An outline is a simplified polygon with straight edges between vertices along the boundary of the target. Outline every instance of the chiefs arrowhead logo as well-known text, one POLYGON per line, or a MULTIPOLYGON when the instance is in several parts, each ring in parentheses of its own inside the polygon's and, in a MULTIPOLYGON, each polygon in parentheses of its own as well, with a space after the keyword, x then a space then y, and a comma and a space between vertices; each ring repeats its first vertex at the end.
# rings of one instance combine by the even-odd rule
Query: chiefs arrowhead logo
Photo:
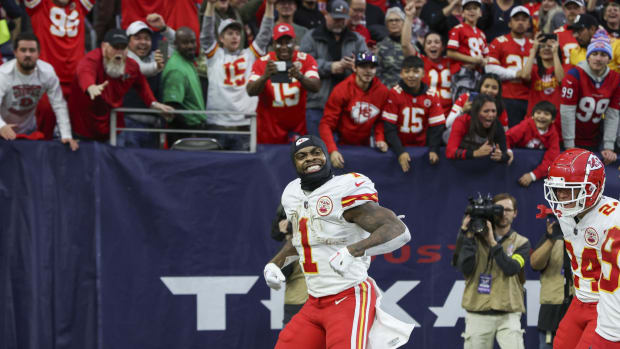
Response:
POLYGON ((302 137, 298 139, 297 139, 295 143, 296 146, 298 146, 303 143, 309 140, 310 139, 306 137, 302 137))

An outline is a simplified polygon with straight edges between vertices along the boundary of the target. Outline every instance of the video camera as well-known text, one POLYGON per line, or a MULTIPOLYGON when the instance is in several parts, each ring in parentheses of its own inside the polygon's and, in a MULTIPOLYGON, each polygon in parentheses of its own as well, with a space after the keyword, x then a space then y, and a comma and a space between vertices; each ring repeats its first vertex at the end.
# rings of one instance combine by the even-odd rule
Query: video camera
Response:
POLYGON ((486 223, 487 220, 493 224, 497 218, 503 216, 503 206, 495 204, 490 194, 487 194, 487 197, 483 198, 479 192, 477 198, 471 197, 468 199, 469 203, 466 208, 465 213, 471 217, 468 227, 468 229, 476 235, 486 235, 488 231, 486 223))

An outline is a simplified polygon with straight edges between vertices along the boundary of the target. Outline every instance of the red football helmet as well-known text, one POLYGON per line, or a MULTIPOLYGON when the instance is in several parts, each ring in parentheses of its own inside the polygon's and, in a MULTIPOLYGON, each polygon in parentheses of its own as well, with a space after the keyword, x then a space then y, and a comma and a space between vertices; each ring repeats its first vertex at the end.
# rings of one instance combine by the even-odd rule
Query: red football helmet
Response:
POLYGON ((605 173, 604 166, 600 159, 590 151, 576 148, 566 150, 554 160, 549 169, 547 178, 544 182, 545 193, 545 197, 556 215, 569 216, 574 216, 597 204, 603 192, 605 183, 605 173), (558 199, 556 189, 571 189, 572 199, 558 199))

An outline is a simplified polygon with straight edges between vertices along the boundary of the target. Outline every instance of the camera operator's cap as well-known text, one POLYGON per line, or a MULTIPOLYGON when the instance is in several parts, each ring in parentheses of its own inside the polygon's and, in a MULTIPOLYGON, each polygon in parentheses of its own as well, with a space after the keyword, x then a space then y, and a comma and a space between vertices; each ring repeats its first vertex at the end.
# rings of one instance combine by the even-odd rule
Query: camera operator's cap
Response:
POLYGON ((221 35, 228 27, 233 26, 237 27, 237 28, 240 32, 244 29, 241 23, 233 19, 228 18, 222 21, 221 22, 218 28, 218 35, 221 35))
POLYGON ((575 22, 571 25, 567 27, 569 29, 575 31, 575 30, 579 30, 583 28, 597 27, 599 24, 597 20, 592 16, 588 14, 581 14, 576 17, 575 22))
POLYGON ((343 0, 334 0, 330 3, 329 7, 329 11, 328 11, 332 18, 337 19, 348 19, 349 17, 349 6, 347 2, 343 0))
POLYGON ((141 31, 146 30, 150 33, 152 33, 152 31, 148 26, 147 24, 142 21, 134 21, 134 22, 130 24, 126 31, 126 35, 129 36, 127 37, 138 34, 141 31))
POLYGON ((369 51, 364 51, 366 52, 358 52, 355 58, 355 65, 357 66, 363 64, 369 64, 378 65, 378 61, 376 56, 375 56, 373 52, 369 51))
POLYGON ((531 15, 529 11, 526 7, 522 6, 516 6, 511 10, 510 15, 511 18, 520 13, 524 13, 525 14, 529 17, 531 17, 531 15))
POLYGON ((577 5, 581 7, 585 7, 585 4, 584 0, 567 0, 563 2, 563 5, 567 5, 567 4, 572 2, 577 4, 577 5))
POLYGON ((116 28, 107 31, 104 36, 103 42, 105 42, 113 46, 116 45, 128 45, 129 39, 124 30, 116 28))
POLYGON ((479 4, 481 7, 482 5, 482 1, 480 0, 462 0, 462 5, 463 7, 467 5, 468 3, 472 3, 473 2, 479 4))
POLYGON ((286 23, 281 23, 277 25, 276 25, 273 30, 273 40, 276 41, 280 38, 284 36, 288 36, 292 38, 295 38, 295 33, 293 28, 290 24, 286 23))

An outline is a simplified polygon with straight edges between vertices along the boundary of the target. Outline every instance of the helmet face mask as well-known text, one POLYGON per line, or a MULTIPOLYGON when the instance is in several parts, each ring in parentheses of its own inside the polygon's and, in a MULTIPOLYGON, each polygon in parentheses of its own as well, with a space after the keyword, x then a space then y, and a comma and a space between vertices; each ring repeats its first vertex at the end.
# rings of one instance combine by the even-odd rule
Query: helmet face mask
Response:
POLYGON ((550 167, 548 178, 544 180, 545 197, 554 212, 558 217, 563 216, 573 217, 596 205, 601 198, 605 182, 605 173, 603 164, 594 154, 588 151, 580 149, 569 149, 556 158, 550 167), (558 192, 564 190, 571 190, 568 199, 565 194, 558 195, 558 192))

